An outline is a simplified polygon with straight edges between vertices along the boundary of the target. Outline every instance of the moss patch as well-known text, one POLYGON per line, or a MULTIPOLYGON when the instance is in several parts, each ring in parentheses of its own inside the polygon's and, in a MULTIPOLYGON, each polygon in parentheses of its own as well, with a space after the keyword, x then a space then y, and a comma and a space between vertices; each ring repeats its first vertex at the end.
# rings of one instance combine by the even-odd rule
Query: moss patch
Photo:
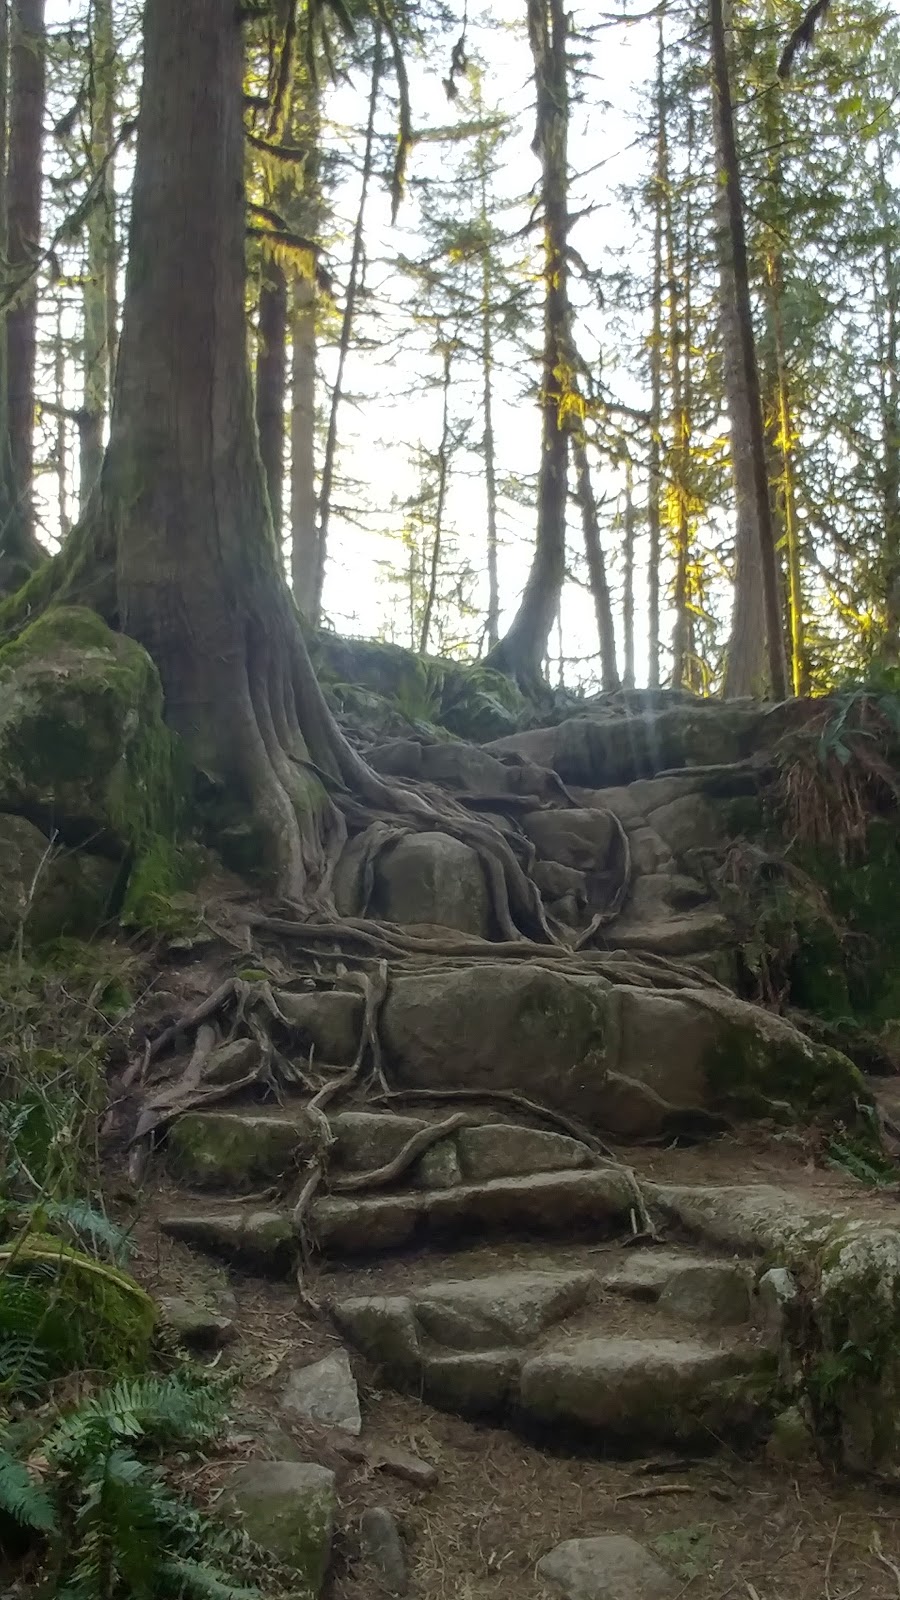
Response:
POLYGON ((801 1035, 761 1028, 759 1032, 721 1017, 715 1041, 709 1048, 703 1062, 713 1104, 749 1117, 776 1117, 788 1122, 800 1118, 826 1117, 866 1134, 872 1126, 867 1114, 872 1098, 860 1073, 847 1057, 826 1046, 813 1044, 801 1035))

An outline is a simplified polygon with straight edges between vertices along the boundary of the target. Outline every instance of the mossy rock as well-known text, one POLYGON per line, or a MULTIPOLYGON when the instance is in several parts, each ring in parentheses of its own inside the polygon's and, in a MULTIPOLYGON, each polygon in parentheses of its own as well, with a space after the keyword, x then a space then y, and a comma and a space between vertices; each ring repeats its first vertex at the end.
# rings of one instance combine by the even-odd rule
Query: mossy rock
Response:
POLYGON ((49 1376, 89 1370, 115 1375, 142 1373, 148 1363, 158 1313, 153 1301, 127 1274, 51 1236, 35 1233, 0 1244, 0 1326, 27 1333, 32 1342, 34 1357, 49 1376))
POLYGON ((22 814, 72 846, 90 841, 92 847, 118 857, 143 850, 153 838, 173 836, 183 785, 176 743, 164 724, 161 684, 154 663, 138 643, 108 629, 99 617, 85 608, 49 609, 0 651, 0 806, 22 814))
POLYGON ((49 838, 24 817, 0 814, 0 879, 4 890, 0 906, 0 948, 22 937, 28 945, 43 945, 64 935, 91 937, 110 915, 119 872, 115 863, 82 850, 68 851, 57 849, 49 838))
POLYGON ((246 1535, 297 1576, 292 1592, 298 1600, 316 1600, 322 1589, 329 1565, 336 1504, 335 1478, 333 1471, 313 1463, 286 1461, 251 1461, 234 1470, 224 1496, 224 1508, 239 1517, 246 1535))

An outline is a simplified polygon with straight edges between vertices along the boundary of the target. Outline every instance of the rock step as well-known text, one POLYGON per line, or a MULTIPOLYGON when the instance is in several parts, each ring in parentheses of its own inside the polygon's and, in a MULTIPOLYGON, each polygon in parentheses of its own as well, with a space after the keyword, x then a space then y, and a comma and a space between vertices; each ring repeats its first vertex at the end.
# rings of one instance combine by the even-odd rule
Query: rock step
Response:
MULTIPOLYGON (((324 1253, 364 1257, 441 1239, 459 1240, 474 1234, 541 1236, 580 1233, 602 1238, 630 1228, 635 1196, 625 1171, 615 1167, 598 1167, 582 1171, 546 1173, 445 1188, 359 1196, 324 1196, 313 1201, 305 1224, 309 1235, 324 1253)), ((246 1204, 199 1211, 193 1207, 161 1218, 161 1228, 171 1236, 202 1249, 271 1274, 287 1273, 300 1243, 289 1211, 246 1204)))
POLYGON ((594 1270, 487 1272, 476 1278, 450 1278, 413 1286, 403 1294, 336 1296, 330 1303, 331 1314, 343 1334, 399 1386, 424 1394, 437 1405, 464 1413, 503 1416, 514 1425, 548 1425, 619 1450, 650 1442, 700 1446, 765 1427, 776 1387, 775 1361, 750 1327, 752 1272, 744 1263, 706 1260, 669 1251, 656 1260, 653 1271, 631 1273, 622 1260, 594 1270), (618 1293, 646 1292, 652 1282, 656 1305, 612 1303, 618 1293), (744 1323, 739 1344, 723 1338, 724 1325, 744 1323))
MULTIPOLYGON (((285 1108, 224 1110, 185 1113, 169 1130, 166 1147, 167 1165, 172 1176, 187 1186, 235 1193, 287 1178, 316 1153, 320 1133, 308 1116, 289 1105, 285 1108)), ((594 1165, 592 1155, 578 1140, 563 1135, 517 1125, 490 1122, 460 1129, 438 1142, 404 1173, 402 1181, 426 1190, 532 1174, 583 1169, 594 1165)), ((416 1133, 429 1125, 423 1118, 379 1112, 349 1111, 330 1118, 335 1143, 330 1154, 334 1172, 357 1173, 378 1169, 393 1160, 416 1133)))

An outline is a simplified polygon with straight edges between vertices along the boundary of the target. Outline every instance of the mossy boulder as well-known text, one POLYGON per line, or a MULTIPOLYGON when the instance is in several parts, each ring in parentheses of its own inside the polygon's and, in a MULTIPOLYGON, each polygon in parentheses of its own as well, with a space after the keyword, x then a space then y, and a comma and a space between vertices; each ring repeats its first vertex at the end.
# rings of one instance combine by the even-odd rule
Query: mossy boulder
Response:
POLYGON ((296 1574, 296 1583, 292 1591, 297 1600, 317 1600, 324 1583, 330 1560, 332 1536, 337 1502, 334 1472, 317 1464, 287 1461, 251 1461, 234 1470, 224 1496, 225 1509, 239 1517, 244 1531, 255 1543, 296 1574))
POLYGON ((278 1115, 213 1110, 184 1113, 169 1129, 166 1146, 167 1166, 176 1179, 198 1188, 221 1188, 236 1193, 285 1178, 313 1153, 315 1146, 315 1130, 309 1120, 294 1120, 278 1115))
POLYGON ((139 643, 111 631, 95 613, 78 607, 50 609, 0 651, 0 807, 23 815, 47 831, 55 830, 67 845, 90 843, 92 848, 116 856, 140 852, 154 837, 172 835, 178 805, 179 783, 176 744, 163 723, 161 685, 156 668, 139 643))
POLYGON ((605 976, 557 972, 533 963, 496 963, 395 977, 382 1014, 382 1035, 391 1072, 400 1087, 417 1089, 465 1088, 513 1090, 625 1137, 654 1137, 721 1127, 721 1117, 860 1124, 872 1100, 861 1076, 844 1055, 812 1042, 787 1022, 718 989, 689 988, 667 991, 611 983, 605 976))
POLYGON ((109 915, 118 874, 116 864, 86 851, 62 851, 26 817, 0 814, 0 882, 4 886, 0 907, 0 948, 13 942, 21 932, 27 944, 44 944, 66 935, 90 937, 109 915))

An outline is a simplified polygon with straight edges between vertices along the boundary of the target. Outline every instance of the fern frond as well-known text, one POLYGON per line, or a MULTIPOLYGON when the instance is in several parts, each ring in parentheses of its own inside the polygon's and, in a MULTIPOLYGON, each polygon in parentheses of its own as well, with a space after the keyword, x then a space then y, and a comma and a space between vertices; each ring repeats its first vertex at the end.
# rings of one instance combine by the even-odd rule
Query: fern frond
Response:
POLYGON ((38 1532, 50 1534, 57 1530, 56 1510, 50 1497, 41 1485, 35 1481, 24 1462, 0 1445, 0 1513, 8 1516, 20 1525, 38 1532))
POLYGON ((162 1377, 151 1376, 132 1380, 123 1379, 94 1396, 58 1424, 44 1444, 49 1459, 69 1467, 102 1451, 105 1443, 136 1441, 144 1438, 160 1443, 201 1443, 215 1436, 226 1419, 228 1399, 226 1388, 190 1381, 178 1373, 162 1377))
POLYGON ((238 1585, 206 1563, 196 1559, 175 1556, 164 1560, 160 1567, 160 1577, 166 1587, 166 1591, 181 1600, 261 1600, 261 1592, 258 1588, 238 1585))

